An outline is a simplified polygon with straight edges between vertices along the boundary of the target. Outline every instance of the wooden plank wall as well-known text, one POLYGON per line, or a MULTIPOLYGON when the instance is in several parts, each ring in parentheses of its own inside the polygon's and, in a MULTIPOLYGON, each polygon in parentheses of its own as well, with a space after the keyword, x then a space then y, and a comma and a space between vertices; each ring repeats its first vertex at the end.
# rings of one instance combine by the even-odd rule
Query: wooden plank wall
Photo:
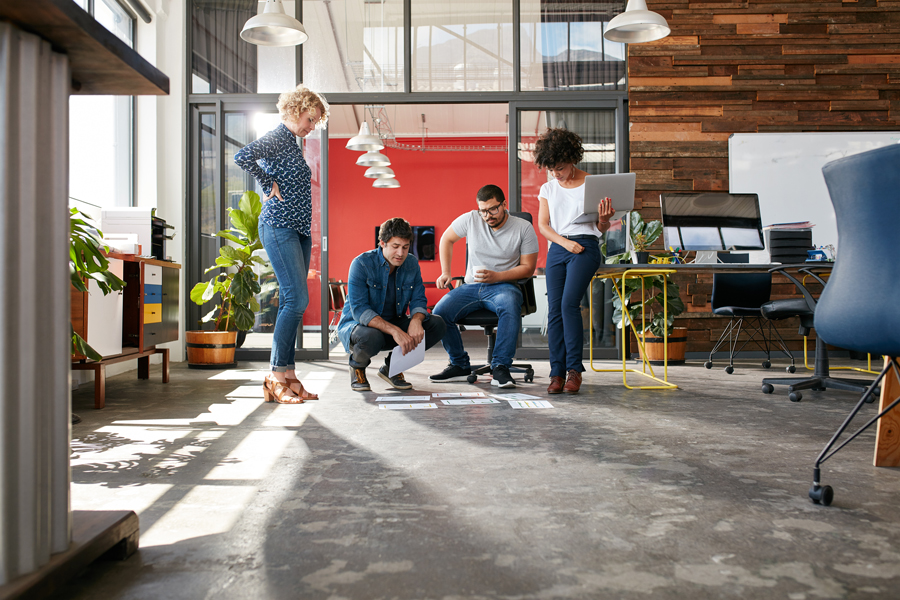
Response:
MULTIPOLYGON (((658 42, 628 46, 630 169, 637 174, 639 205, 644 218, 659 218, 659 194, 670 191, 728 191, 727 139, 734 132, 779 132, 900 130, 900 0, 821 1, 789 2, 782 0, 716 1, 694 0, 647 0, 648 8, 665 16, 673 32, 658 42)), ((684 277, 678 279, 690 313, 675 324, 689 327, 687 352, 709 351, 724 326, 724 319, 710 318, 708 301, 712 276, 684 277)), ((794 321, 779 328, 794 349, 803 347, 794 321)), ((793 296, 793 286, 784 278, 775 278, 772 297, 793 296)))

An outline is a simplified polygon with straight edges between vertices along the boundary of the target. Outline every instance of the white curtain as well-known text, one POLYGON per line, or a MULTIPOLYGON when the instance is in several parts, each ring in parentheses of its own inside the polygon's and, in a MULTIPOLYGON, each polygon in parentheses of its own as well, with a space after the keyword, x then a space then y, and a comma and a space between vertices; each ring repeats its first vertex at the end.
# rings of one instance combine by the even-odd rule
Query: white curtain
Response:
POLYGON ((0 323, 0 586, 41 567, 54 554, 68 549, 71 535, 69 488, 70 392, 69 379, 70 311, 68 265, 68 102, 70 76, 67 56, 52 52, 50 44, 5 22, 0 22, 0 258, 0 304, 3 308, 0 323))

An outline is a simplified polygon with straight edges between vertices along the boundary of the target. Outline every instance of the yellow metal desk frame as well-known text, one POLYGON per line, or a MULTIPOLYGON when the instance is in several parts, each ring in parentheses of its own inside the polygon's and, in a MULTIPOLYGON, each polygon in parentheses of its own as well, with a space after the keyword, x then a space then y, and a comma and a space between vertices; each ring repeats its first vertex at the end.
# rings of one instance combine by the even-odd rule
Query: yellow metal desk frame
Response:
MULTIPOLYGON (((629 389, 677 389, 677 385, 668 382, 668 350, 667 345, 668 333, 664 330, 664 340, 663 380, 656 377, 647 357, 644 332, 646 327, 645 313, 642 305, 640 328, 636 326, 627 310, 623 310, 623 316, 636 334, 637 341, 641 349, 642 363, 642 369, 632 369, 627 367, 627 357, 630 344, 628 339, 622 339, 622 369, 604 369, 596 368, 593 363, 593 335, 590 336, 589 356, 591 369, 596 372, 621 372, 624 386, 629 389), (629 385, 627 378, 627 373, 635 373, 653 380, 657 384, 653 385, 635 386, 629 385)), ((619 269, 604 271, 602 266, 599 272, 591 279, 589 296, 590 300, 590 322, 593 323, 593 288, 594 280, 601 279, 611 279, 617 294, 624 307, 627 299, 624 297, 626 280, 639 278, 641 282, 641 292, 642 298, 646 292, 645 285, 646 277, 665 276, 676 272, 676 269, 655 267, 619 269)), ((663 293, 663 300, 664 322, 667 322, 668 312, 667 294, 663 293)))

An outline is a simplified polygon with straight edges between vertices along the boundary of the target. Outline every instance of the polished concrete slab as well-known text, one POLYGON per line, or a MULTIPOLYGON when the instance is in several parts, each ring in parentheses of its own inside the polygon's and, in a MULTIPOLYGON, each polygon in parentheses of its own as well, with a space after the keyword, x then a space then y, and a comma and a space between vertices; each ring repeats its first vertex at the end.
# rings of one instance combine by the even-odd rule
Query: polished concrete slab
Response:
MULTIPOLYGON (((669 377, 681 387, 674 391, 628 391, 615 374, 587 373, 581 395, 546 396, 547 364, 536 364, 537 380, 516 390, 550 400, 554 409, 513 409, 506 403, 405 411, 380 409, 376 397, 389 393, 370 367, 373 393, 350 392, 346 362, 340 358, 302 365, 303 378, 322 398, 297 407, 262 403, 263 363, 224 373, 192 370, 173 363, 170 383, 137 380, 132 372, 108 379, 106 409, 93 411, 90 385, 74 393, 73 408, 84 420, 73 428, 73 508, 132 509, 141 516, 141 549, 125 562, 97 562, 56 598, 320 598, 324 599, 599 598, 900 598, 900 471, 871 467, 875 432, 865 434, 824 465, 823 481, 836 489, 832 507, 815 506, 807 499, 813 460, 854 402, 853 393, 808 392, 801 403, 790 403, 782 389, 771 395, 760 394, 759 380, 777 370, 763 371, 755 359, 739 364, 733 376, 695 364, 670 368, 669 377)), ((416 388, 404 395, 492 390, 486 382, 434 385, 426 377, 444 367, 443 351, 430 350, 425 366, 407 375, 416 388)))

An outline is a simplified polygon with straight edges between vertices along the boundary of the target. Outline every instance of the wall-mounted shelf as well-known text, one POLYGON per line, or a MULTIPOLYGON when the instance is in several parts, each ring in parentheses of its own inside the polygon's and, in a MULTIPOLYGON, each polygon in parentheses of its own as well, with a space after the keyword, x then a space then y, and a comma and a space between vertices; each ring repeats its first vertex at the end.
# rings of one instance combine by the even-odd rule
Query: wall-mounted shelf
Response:
POLYGON ((55 51, 68 55, 70 64, 73 94, 94 95, 169 95, 169 78, 157 69, 80 7, 71 0, 21 0, 0 2, 0 19, 9 21, 21 29, 35 34, 51 43, 55 51))

